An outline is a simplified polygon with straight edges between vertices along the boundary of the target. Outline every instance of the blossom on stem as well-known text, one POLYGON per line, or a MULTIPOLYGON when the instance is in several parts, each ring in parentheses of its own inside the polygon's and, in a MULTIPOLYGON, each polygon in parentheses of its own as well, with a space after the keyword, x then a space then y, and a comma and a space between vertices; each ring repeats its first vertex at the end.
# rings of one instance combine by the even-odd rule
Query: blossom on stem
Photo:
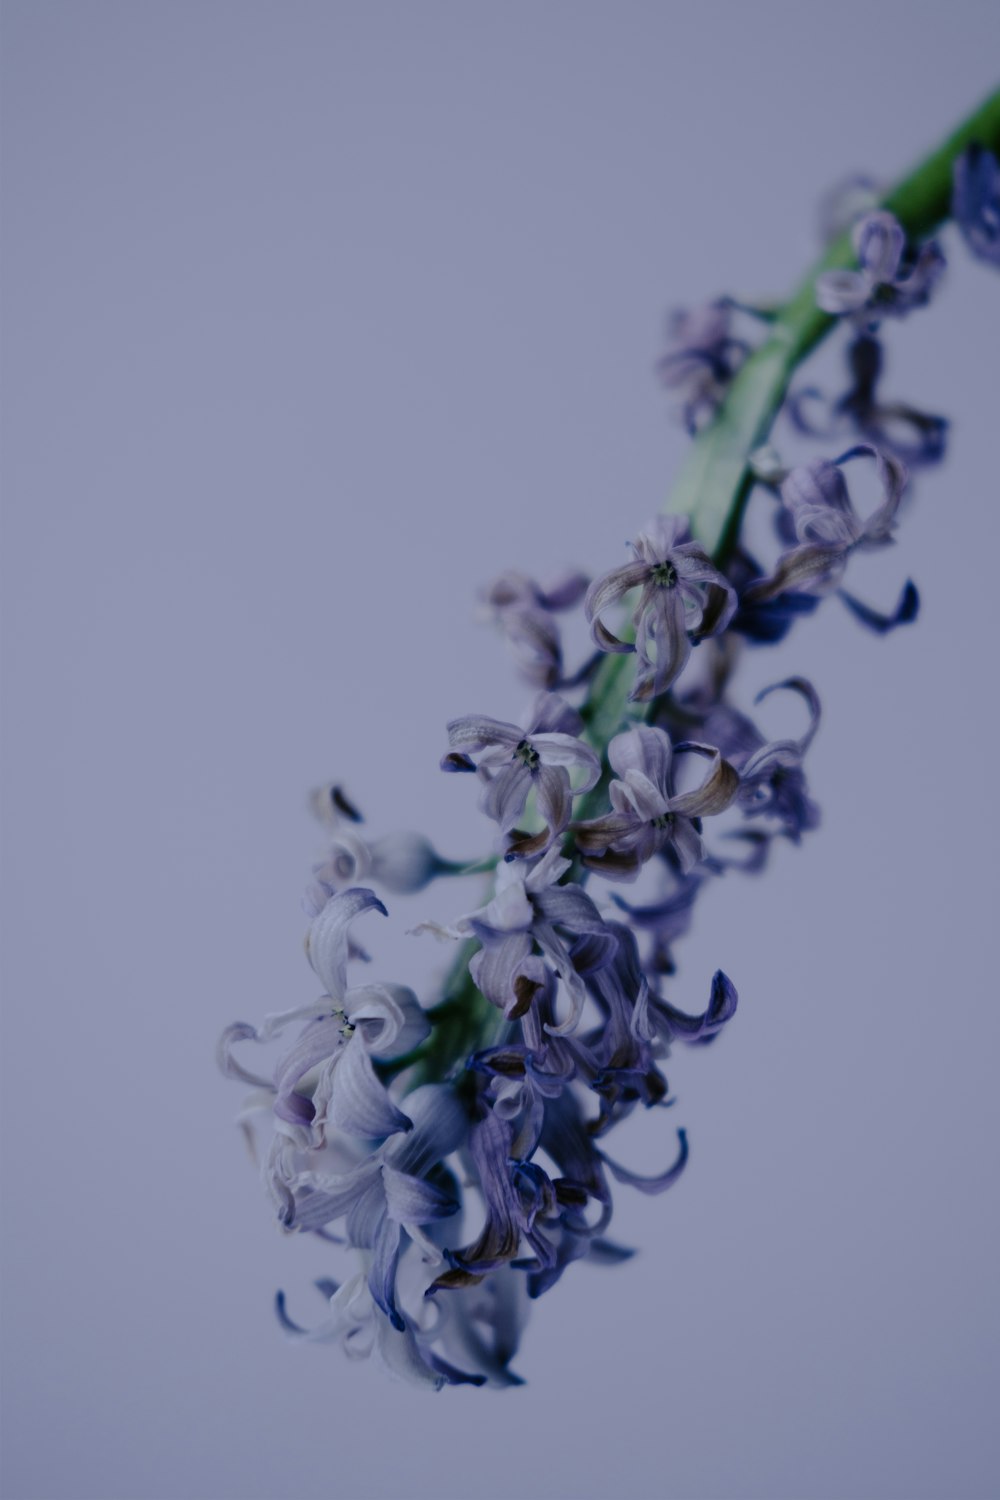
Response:
POLYGON ((499 871, 496 894, 486 905, 443 928, 424 922, 416 931, 432 931, 447 937, 476 937, 482 948, 470 961, 469 973, 480 991, 511 1020, 520 1019, 546 991, 548 980, 546 964, 560 977, 571 998, 571 1014, 562 1024, 546 1024, 545 1031, 558 1036, 574 1029, 586 997, 580 973, 610 961, 617 942, 584 889, 573 883, 560 883, 571 865, 554 847, 538 862, 505 864, 499 871))
POLYGON ((517 834, 508 846, 508 856, 527 857, 547 851, 569 823, 573 796, 590 789, 600 777, 600 762, 594 751, 577 738, 583 726, 579 714, 555 694, 538 695, 527 729, 475 714, 451 721, 447 727, 452 756, 475 757, 475 768, 487 778, 480 805, 487 816, 497 822, 503 835, 511 834, 526 805, 529 794, 535 790, 537 810, 546 825, 538 835, 517 834), (577 787, 571 787, 570 769, 583 773, 577 787))
POLYGON ((867 443, 855 446, 834 460, 818 459, 792 469, 782 484, 780 521, 800 543, 780 556, 772 576, 752 583, 743 594, 741 603, 751 606, 774 599, 789 591, 823 592, 838 584, 851 552, 879 548, 890 543, 907 475, 904 463, 867 443), (866 520, 855 511, 842 471, 843 465, 863 455, 873 458, 883 500, 866 520))
POLYGON ((495 580, 484 593, 484 600, 511 647, 518 665, 525 678, 537 687, 552 690, 563 685, 563 658, 560 631, 553 617, 554 613, 570 609, 581 600, 589 583, 589 577, 577 571, 568 571, 545 588, 519 572, 508 571, 495 580))
POLYGON ((850 316, 858 324, 873 326, 884 316, 903 316, 913 309, 926 304, 945 267, 944 256, 935 241, 928 240, 912 255, 906 256, 906 235, 899 221, 889 212, 880 209, 861 218, 854 227, 853 240, 859 263, 857 270, 835 270, 822 273, 816 283, 816 299, 819 307, 830 314, 850 316))
MULTIPOLYGON (((273 1094, 272 1109, 280 1131, 300 1150, 322 1146, 331 1127, 364 1139, 380 1139, 411 1126, 409 1118, 395 1105, 374 1072, 373 1059, 386 1060, 405 1055, 427 1037, 431 1027, 412 990, 399 984, 369 984, 348 989, 346 976, 350 923, 365 910, 386 911, 372 891, 358 888, 333 895, 309 927, 307 954, 326 991, 321 1001, 267 1018, 260 1030, 242 1021, 228 1027, 220 1040, 219 1059, 223 1072, 273 1094), (299 1037, 278 1060, 271 1079, 247 1071, 232 1054, 234 1046, 245 1041, 267 1043, 296 1021, 307 1022, 299 1037)), ((291 1213, 285 1157, 273 1160, 269 1181, 286 1224, 291 1213)))
POLYGON ((596 579, 586 594, 585 609, 595 643, 606 652, 636 652, 639 665, 630 699, 644 702, 666 691, 677 678, 690 657, 692 641, 719 634, 725 629, 737 606, 736 592, 699 544, 691 540, 686 518, 659 516, 650 521, 632 545, 635 560, 596 579), (631 619, 637 635, 634 644, 617 638, 603 623, 602 613, 638 586, 642 590, 631 619))
POLYGON ((831 404, 812 386, 793 393, 787 404, 788 415, 795 427, 806 436, 831 439, 853 428, 875 446, 892 453, 910 467, 936 463, 944 456, 949 423, 946 418, 921 411, 902 402, 885 402, 878 399, 877 389, 882 370, 882 345, 871 332, 861 332, 849 345, 846 353, 852 382, 846 392, 831 404), (812 402, 827 408, 826 420, 818 424, 807 409, 812 402))
POLYGON ((661 383, 668 389, 683 395, 682 417, 685 427, 694 435, 700 423, 714 415, 734 375, 748 352, 747 342, 733 336, 731 328, 733 306, 729 298, 721 298, 689 310, 675 310, 668 322, 668 350, 656 366, 661 383))
POLYGON ((754 701, 760 703, 773 692, 787 690, 796 693, 805 701, 810 713, 810 722, 804 734, 797 739, 767 740, 749 718, 726 704, 717 704, 705 717, 701 732, 717 746, 740 775, 735 802, 748 817, 763 816, 776 821, 782 834, 797 844, 803 833, 819 825, 819 810, 809 797, 802 765, 803 758, 819 727, 821 708, 815 689, 804 678, 791 678, 765 688, 754 701))
POLYGON ((713 745, 689 742, 673 747, 667 732, 652 726, 639 726, 612 739, 608 752, 609 761, 618 778, 608 788, 613 811, 605 816, 574 825, 574 836, 585 865, 613 880, 633 881, 645 861, 668 846, 672 850, 682 871, 686 873, 703 858, 704 848, 697 819, 725 811, 737 794, 740 776, 713 745), (676 795, 673 790, 673 761, 675 753, 690 752, 707 757, 712 763, 700 788, 676 795))

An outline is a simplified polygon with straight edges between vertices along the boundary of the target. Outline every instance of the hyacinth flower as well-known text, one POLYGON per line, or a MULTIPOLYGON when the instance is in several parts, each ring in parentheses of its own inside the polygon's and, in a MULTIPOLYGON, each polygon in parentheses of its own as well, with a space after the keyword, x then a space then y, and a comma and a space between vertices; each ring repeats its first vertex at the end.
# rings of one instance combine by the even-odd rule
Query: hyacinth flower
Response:
MULTIPOLYGON (((316 1147, 323 1145, 330 1128, 364 1139, 378 1139, 411 1127, 409 1119, 393 1102, 374 1072, 373 1059, 389 1059, 410 1051, 428 1035, 431 1026, 411 989, 397 984, 368 984, 348 989, 346 977, 350 925, 360 914, 373 909, 386 915, 386 909, 371 890, 353 889, 331 896, 310 927, 307 943, 308 956, 326 991, 318 1002, 267 1018, 260 1031, 244 1021, 228 1027, 220 1042, 220 1063, 226 1074, 273 1093, 273 1111, 279 1130, 293 1146, 316 1147), (271 1079, 249 1072, 232 1054, 238 1042, 270 1042, 296 1022, 306 1022, 297 1040, 278 1060, 271 1079)), ((277 1163, 273 1183, 285 1216, 290 1210, 286 1180, 277 1163)))
POLYGON ((944 455, 949 424, 944 417, 921 411, 903 402, 885 402, 878 398, 878 385, 882 374, 883 352, 879 338, 865 331, 851 341, 846 353, 851 381, 846 391, 831 404, 815 387, 804 388, 789 399, 788 414, 798 431, 807 436, 832 440, 852 429, 876 447, 893 454, 911 468, 939 462, 944 455), (826 416, 818 421, 810 412, 810 406, 817 406, 826 416))
POLYGON ((691 742, 673 747, 667 732, 655 727, 639 726, 613 739, 607 757, 617 777, 608 788, 613 811, 602 817, 575 824, 574 835, 585 865, 612 880, 634 880, 642 866, 655 854, 669 846, 683 872, 689 872, 705 855, 698 819, 724 811, 734 799, 739 787, 739 776, 715 746, 691 742), (701 786, 691 792, 674 793, 674 755, 685 751, 707 757, 711 765, 701 786))
POLYGON ((799 543, 781 555, 771 576, 750 585, 740 601, 751 605, 767 601, 789 591, 828 591, 839 583, 852 552, 880 548, 890 543, 908 473, 901 461, 867 444, 861 444, 832 460, 818 459, 792 469, 781 486, 782 519, 799 543), (883 500, 867 518, 860 518, 851 500, 843 471, 844 464, 863 456, 873 458, 883 500))
POLYGON ((748 353, 749 347, 745 341, 734 336, 732 330, 733 302, 728 298, 720 298, 692 309, 675 311, 669 319, 667 329, 668 349, 656 366, 661 384, 683 397, 682 420, 689 433, 695 433, 701 423, 715 413, 734 375, 748 353))
POLYGON ((577 571, 568 571, 544 587, 522 574, 509 570, 496 579, 482 595, 494 620, 512 648, 518 666, 525 679, 536 687, 552 690, 574 685, 581 679, 579 674, 568 680, 564 679, 562 643, 558 625, 553 617, 557 613, 572 609, 582 598, 590 582, 588 576, 577 571))
POLYGON ((481 946, 469 963, 469 973, 483 995, 511 1021, 526 1015, 538 993, 546 988, 548 974, 543 959, 560 975, 573 1003, 570 1016, 560 1027, 553 1022, 545 1029, 557 1033, 574 1028, 585 999, 580 973, 583 967, 595 967, 609 960, 616 945, 591 898, 579 885, 562 881, 572 866, 556 849, 550 849, 544 857, 529 864, 507 863, 499 874, 497 894, 486 906, 457 919, 450 928, 424 922, 416 931, 430 931, 446 938, 474 937, 481 946))
POLYGON ((697 542, 691 540, 687 522, 681 518, 659 516, 649 522, 632 545, 635 561, 604 575, 591 585, 584 602, 594 641, 602 651, 637 654, 639 668, 630 698, 643 703, 667 690, 683 670, 691 654, 692 641, 721 633, 727 626, 738 604, 734 589, 697 542), (637 635, 634 643, 619 639, 604 625, 601 614, 637 587, 642 590, 631 619, 637 635))
POLYGON ((952 206, 952 214, 967 244, 976 257, 1000 266, 1000 163, 993 152, 977 142, 970 145, 955 161, 952 206))
POLYGON ((907 235, 901 223, 890 213, 881 210, 866 215, 855 224, 853 238, 859 264, 856 270, 826 271, 816 281, 816 299, 820 308, 827 313, 848 317, 862 326, 874 326, 885 316, 900 317, 926 305, 945 267, 944 255, 934 241, 925 242, 914 254, 907 256, 907 235))
POLYGON ((498 825, 502 835, 511 835, 530 795, 534 790, 538 812, 546 825, 538 835, 516 834, 506 852, 523 858, 545 852, 568 825, 573 795, 590 790, 600 775, 600 762, 594 751, 578 738, 582 725, 579 714, 554 693, 538 695, 527 729, 483 716, 471 715, 452 721, 447 726, 451 754, 446 760, 445 769, 453 769, 455 755, 471 761, 486 780, 480 808, 498 825), (576 789, 571 786, 570 770, 581 773, 576 789))
POLYGON ((974 251, 995 260, 1000 94, 993 96, 951 140, 829 245, 796 294, 776 308, 755 350, 731 342, 728 299, 681 326, 665 377, 694 404, 690 426, 698 428, 665 513, 640 532, 632 562, 591 582, 581 602, 601 659, 567 678, 553 615, 580 605, 584 575, 539 588, 530 557, 491 588, 489 605, 530 680, 568 695, 541 694, 525 728, 479 714, 452 719, 444 768, 474 774, 506 859, 455 866, 418 833, 366 838, 357 811, 338 787, 317 799, 332 839, 307 896, 307 954, 323 996, 267 1018, 260 1028, 236 1021, 219 1044, 222 1070, 253 1090, 241 1115, 283 1230, 319 1237, 335 1273, 315 1283, 326 1310, 313 1327, 291 1315, 279 1292, 278 1322, 290 1339, 330 1341, 420 1387, 511 1386, 529 1310, 583 1260, 620 1276, 632 1251, 609 1238, 619 1188, 657 1194, 681 1183, 690 1157, 686 1131, 671 1124, 681 1107, 679 1045, 715 1045, 737 1013, 736 987, 716 971, 705 1011, 692 1015, 677 1003, 682 940, 706 888, 763 872, 775 838, 796 844, 820 819, 805 779, 805 759, 820 722, 819 695, 799 670, 756 695, 758 705, 786 692, 803 701, 809 720, 798 738, 770 738, 738 707, 744 659, 794 635, 797 623, 837 595, 878 634, 916 613, 916 590, 908 583, 894 616, 883 616, 839 588, 850 557, 894 541, 907 471, 900 450, 928 459, 935 420, 878 400, 881 349, 871 325, 925 305, 942 263, 931 237, 952 209, 974 251), (492 889, 454 898, 451 918, 417 925, 452 940, 454 957, 426 1008, 405 984, 349 983, 350 964, 361 955, 351 925, 366 912, 388 912, 367 881, 404 896, 495 866, 492 889), (767 449, 778 414, 796 415, 789 392, 810 352, 841 319, 851 325, 853 386, 834 411, 869 440, 834 458, 818 452, 787 472, 767 449), (777 497, 782 554, 767 575, 740 534, 746 499, 756 484, 777 497), (634 1173, 615 1142, 619 1124, 638 1121, 660 1140, 662 1171, 634 1173), (857 510, 846 480, 858 458, 871 461, 882 496, 867 516, 857 510), (612 633, 603 616, 634 589, 633 640, 612 633), (701 785, 678 792, 673 771, 681 754, 705 764, 701 785), (243 1054, 274 1042, 272 1070, 251 1071, 243 1054), (640 895, 630 902, 619 890, 643 873, 640 895), (519 828, 532 802, 541 831, 519 828))

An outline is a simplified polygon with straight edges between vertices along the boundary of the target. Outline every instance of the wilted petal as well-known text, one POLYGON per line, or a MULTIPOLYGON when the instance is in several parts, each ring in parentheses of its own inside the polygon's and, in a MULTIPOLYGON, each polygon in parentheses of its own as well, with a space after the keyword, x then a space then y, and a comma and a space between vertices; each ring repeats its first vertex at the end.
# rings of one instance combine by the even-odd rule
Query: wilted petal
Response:
POLYGON ((431 1025, 413 991, 406 986, 388 983, 354 988, 344 998, 344 1010, 351 1024, 356 1027, 367 1050, 377 1059, 388 1060, 404 1055, 420 1044, 430 1033, 431 1025))
POLYGON ((885 634, 899 626, 911 623, 917 618, 919 610, 919 594, 912 580, 907 580, 894 610, 889 614, 877 610, 844 589, 838 590, 838 596, 854 616, 868 628, 879 634, 885 634))
POLYGON ((469 971, 474 983, 492 1004, 510 1016, 521 1010, 522 1000, 516 989, 516 981, 523 965, 531 951, 531 938, 527 933, 511 935, 499 941, 490 941, 470 960, 469 971))
POLYGON ((816 283, 816 303, 823 311, 836 315, 856 312, 867 303, 871 288, 867 279, 858 271, 840 270, 827 272, 819 276, 816 283))
POLYGON ((307 940, 308 957, 327 994, 338 1003, 342 1000, 346 989, 346 969, 349 952, 348 930, 352 921, 366 910, 375 909, 387 916, 386 907, 369 888, 352 888, 334 894, 311 924, 307 940))
POLYGON ((671 812, 693 818, 718 814, 730 806, 736 795, 740 782, 739 775, 728 761, 723 759, 719 750, 712 746, 689 742, 677 748, 677 753, 684 751, 706 756, 713 762, 703 784, 695 790, 670 798, 668 805, 671 812))
POLYGON ((446 727, 451 749, 469 751, 473 753, 494 746, 506 747, 512 754, 523 735, 517 726, 480 715, 469 715, 449 722, 446 727))
POLYGON ((587 592, 585 603, 586 617, 591 624, 594 641, 604 650, 615 650, 630 651, 633 647, 614 636, 603 625, 600 618, 603 611, 624 597, 629 591, 645 581, 649 573, 649 565, 645 562, 637 561, 611 571, 593 582, 587 592))
POLYGON ((376 1076, 367 1050, 360 1034, 356 1032, 343 1050, 336 1067, 335 1078, 326 1110, 327 1124, 350 1135, 367 1139, 381 1139, 398 1131, 411 1129, 411 1121, 393 1103, 384 1087, 376 1076))
POLYGON ((602 1158, 617 1180, 631 1186, 648 1195, 658 1194, 673 1185, 683 1170, 689 1155, 686 1132, 682 1129, 677 1129, 680 1151, 677 1159, 672 1166, 663 1173, 652 1177, 636 1174, 614 1162, 606 1154, 601 1153, 602 1158))
POLYGON ((758 693, 754 701, 760 703, 774 692, 786 690, 793 691, 803 698, 809 710, 810 722, 805 734, 795 741, 788 742, 795 747, 799 760, 803 756, 814 738, 821 719, 821 703, 814 687, 806 679, 799 677, 792 677, 765 688, 758 693))
POLYGON ((785 592, 824 587, 833 587, 842 575, 848 554, 844 548, 833 546, 805 545, 783 553, 779 558, 773 574, 750 585, 743 595, 741 602, 749 607, 775 599, 785 592))
POLYGON ((671 1038, 675 1037, 687 1042, 705 1042, 711 1039, 736 1012, 738 1000, 737 991, 726 975, 720 969, 713 977, 709 1004, 705 1012, 698 1016, 688 1016, 662 999, 656 999, 651 1007, 659 1019, 664 1022, 671 1038))
POLYGON ((857 457, 870 457, 875 461, 877 477, 883 493, 883 502, 862 525, 858 539, 868 545, 878 545, 889 541, 902 495, 908 476, 906 466, 900 459, 869 444, 858 444, 839 457, 837 463, 841 465, 857 457))

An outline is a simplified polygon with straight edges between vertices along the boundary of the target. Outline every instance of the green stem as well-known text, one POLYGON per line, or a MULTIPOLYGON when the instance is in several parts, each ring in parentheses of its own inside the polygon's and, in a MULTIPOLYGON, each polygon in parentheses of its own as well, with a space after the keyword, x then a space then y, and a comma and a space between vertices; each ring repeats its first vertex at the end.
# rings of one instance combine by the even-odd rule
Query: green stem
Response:
MULTIPOLYGON (((665 509, 670 513, 690 516, 693 534, 718 558, 724 558, 736 540, 744 507, 753 482, 747 461, 750 454, 766 442, 795 370, 838 321, 815 305, 815 280, 824 272, 850 267, 855 259, 851 238, 845 232, 807 273, 796 292, 776 313, 768 339, 744 362, 713 420, 697 436, 665 509)), ((977 142, 1000 154, 1000 93, 998 89, 934 152, 901 180, 881 202, 897 217, 910 238, 918 239, 930 233, 950 215, 953 161, 971 143, 977 142)))
MULTIPOLYGON (((844 234, 828 248, 787 302, 775 309, 767 340, 743 363, 715 417, 697 436, 665 508, 669 513, 689 516, 693 533, 718 560, 723 560, 737 539, 744 506, 753 482, 747 458, 767 441, 795 370, 838 321, 815 305, 815 282, 823 272, 850 267, 856 259, 849 234, 844 234)), ((384 1072, 391 1073, 412 1065, 409 1087, 460 1073, 470 1052, 493 1044, 506 1026, 503 1016, 484 999, 469 977, 468 964, 476 944, 463 942, 444 982, 442 1003, 430 1012, 435 1027, 428 1042, 384 1072)), ((928 235, 950 215, 953 160, 970 144, 979 143, 1000 156, 1000 93, 998 89, 937 149, 894 187, 882 201, 914 241, 928 235)), ((625 655, 610 655, 601 663, 582 709, 587 738, 605 759, 605 772, 597 786, 581 802, 577 815, 583 819, 603 810, 608 776, 605 749, 628 715, 629 661, 625 655)))

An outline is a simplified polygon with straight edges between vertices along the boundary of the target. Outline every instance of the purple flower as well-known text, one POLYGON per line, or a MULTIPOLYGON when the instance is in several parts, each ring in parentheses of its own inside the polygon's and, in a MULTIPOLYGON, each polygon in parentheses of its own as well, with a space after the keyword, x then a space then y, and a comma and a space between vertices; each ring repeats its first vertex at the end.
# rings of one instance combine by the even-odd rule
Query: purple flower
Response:
POLYGON ((547 963, 560 976, 571 998, 571 1014, 561 1025, 546 1024, 545 1031, 559 1036, 574 1029, 586 998, 581 972, 609 961, 617 944, 587 893, 575 883, 559 884, 571 865, 553 848, 534 865, 505 864, 499 873, 497 894, 487 905, 442 929, 425 922, 417 931, 426 930, 453 937, 474 936, 483 947, 470 961, 470 975, 481 992, 511 1020, 526 1016, 536 997, 545 995, 548 983, 547 963))
POLYGON ((993 153, 979 144, 972 144, 954 162, 952 213, 969 247, 976 256, 993 264, 1000 265, 1000 164, 993 153))
POLYGON ((824 592, 839 583, 849 556, 856 550, 869 550, 889 544, 908 473, 903 462, 870 445, 856 445, 834 461, 820 459, 791 469, 781 486, 782 522, 800 543, 780 556, 772 577, 755 582, 744 592, 741 602, 751 607, 790 591, 824 592), (852 503, 842 471, 843 465, 861 455, 873 458, 882 492, 882 502, 867 519, 860 518, 852 503))
POLYGON ((616 737, 609 746, 608 758, 619 779, 611 782, 609 793, 613 811, 605 816, 575 825, 574 834, 585 865, 610 879, 629 881, 635 878, 643 864, 659 851, 669 847, 685 873, 703 858, 704 846, 696 819, 725 811, 737 794, 740 776, 713 745, 692 742, 677 746, 677 750, 706 756, 712 763, 700 788, 676 795, 673 790, 673 748, 667 732, 655 727, 639 726, 616 737))
POLYGON ((831 439, 853 429, 879 448, 889 451, 911 467, 936 463, 944 456, 949 423, 945 418, 920 411, 902 402, 883 402, 878 399, 877 388, 882 369, 882 349, 879 341, 872 333, 862 332, 850 344, 846 353, 852 381, 847 391, 833 403, 827 402, 818 390, 811 387, 796 392, 787 403, 788 414, 798 430, 811 437, 831 439), (809 414, 808 404, 818 402, 827 411, 826 420, 819 423, 809 414))
POLYGON ((881 210, 866 215, 855 224, 853 239, 859 262, 859 269, 824 272, 816 282, 816 299, 820 309, 835 315, 848 315, 861 324, 871 326, 885 316, 902 316, 915 308, 926 304, 944 268, 944 258, 935 241, 926 241, 913 256, 906 257, 906 234, 897 219, 887 211, 881 210))
POLYGON ((557 1203, 554 1185, 539 1165, 512 1157, 513 1127, 509 1121, 490 1108, 470 1131, 469 1152, 477 1172, 486 1210, 485 1222, 477 1240, 459 1252, 445 1251, 451 1269, 437 1278, 434 1289, 467 1286, 489 1272, 510 1263, 518 1253, 523 1236, 544 1265, 553 1259, 553 1249, 542 1231, 545 1220, 555 1215, 557 1203))
POLYGON ((699 423, 713 416, 748 349, 746 342, 734 337, 731 331, 732 305, 729 299, 722 298, 689 310, 675 310, 668 323, 668 351, 657 364, 657 371, 664 386, 683 395, 682 415, 685 427, 692 434, 698 430, 699 423))
POLYGON ((775 691, 788 690, 801 695, 810 710, 810 724, 801 738, 767 741, 750 719, 727 705, 718 704, 707 715, 699 731, 719 747, 740 775, 736 803, 747 816, 763 816, 776 820, 783 834, 797 844, 802 833, 819 825, 819 810, 808 796, 802 760, 819 726, 821 706, 814 689, 804 678, 791 678, 764 689, 754 700, 759 703, 775 691))
POLYGON ((577 737, 583 726, 578 713, 555 694, 541 694, 536 700, 529 724, 525 729, 483 716, 467 716, 450 722, 447 726, 452 755, 476 757, 476 769, 488 778, 479 806, 498 824, 503 835, 511 834, 531 792, 535 791, 538 812, 546 826, 537 835, 519 834, 509 843, 508 856, 528 857, 548 849, 568 825, 573 796, 590 789, 600 777, 600 762, 596 754, 577 737), (570 768, 583 773, 576 788, 570 787, 570 768))
POLYGON ((563 660, 560 633, 552 614, 571 608, 581 600, 589 583, 587 576, 579 572, 566 572, 545 589, 526 576, 512 571, 502 574, 486 591, 484 597, 496 622, 511 646, 522 674, 535 686, 549 690, 563 686, 563 660))
POLYGON ((630 699, 645 702, 669 689, 689 659, 692 641, 723 632, 737 606, 736 593, 699 544, 690 540, 686 518, 659 516, 650 521, 632 546, 636 561, 601 576, 589 588, 584 606, 596 645, 608 652, 637 652, 639 667, 630 699), (637 634, 634 644, 619 639, 604 626, 601 613, 638 586, 642 591, 631 619, 637 634))
POLYGON ((449 1089, 430 1084, 412 1092, 406 1101, 413 1128, 408 1134, 394 1134, 375 1152, 346 1171, 332 1171, 322 1152, 311 1152, 288 1176, 293 1205, 285 1227, 311 1231, 345 1218, 348 1244, 371 1253, 368 1282, 374 1301, 397 1330, 406 1325, 396 1303, 396 1276, 400 1255, 409 1240, 415 1241, 432 1261, 440 1261, 441 1253, 423 1232, 423 1227, 454 1214, 460 1205, 443 1181, 430 1180, 442 1161, 465 1139, 467 1124, 463 1110, 449 1089))
MULTIPOLYGON (((273 1094, 273 1113, 284 1136, 299 1150, 322 1146, 330 1128, 364 1139, 380 1139, 411 1126, 408 1117, 397 1108, 375 1074, 372 1059, 387 1060, 404 1055, 428 1036, 431 1027, 413 992, 403 985, 371 984, 348 989, 346 978, 350 924, 360 913, 374 908, 385 914, 385 909, 371 890, 351 889, 332 896, 312 923, 308 935, 308 956, 327 993, 316 1003, 268 1017, 260 1030, 240 1021, 227 1028, 219 1044, 219 1062, 225 1073, 273 1094), (271 1080, 247 1071, 233 1056, 233 1046, 244 1041, 269 1042, 297 1020, 307 1023, 296 1041, 277 1061, 271 1080)), ((283 1156, 272 1162, 271 1187, 286 1223, 291 1209, 283 1156)))

